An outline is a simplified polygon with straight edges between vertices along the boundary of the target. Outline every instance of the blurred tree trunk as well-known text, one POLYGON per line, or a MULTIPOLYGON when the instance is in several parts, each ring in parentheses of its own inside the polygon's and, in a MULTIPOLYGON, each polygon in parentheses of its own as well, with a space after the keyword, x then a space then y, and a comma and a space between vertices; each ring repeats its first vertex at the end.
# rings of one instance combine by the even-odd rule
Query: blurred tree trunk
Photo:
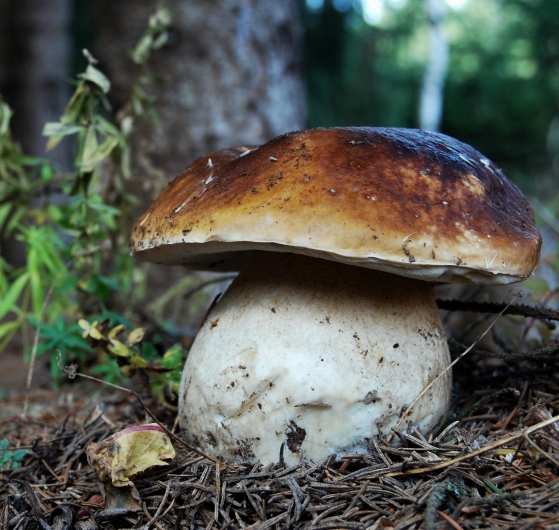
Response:
MULTIPOLYGON (((132 185, 134 194, 140 197, 139 210, 146 207, 166 183, 196 158, 217 149, 244 144, 260 144, 281 133, 302 128, 306 122, 306 107, 301 68, 302 52, 302 26, 296 0, 167 0, 166 5, 174 13, 169 43, 153 54, 150 66, 153 73, 162 78, 162 82, 153 84, 146 89, 159 100, 156 105, 158 125, 138 121, 133 140, 134 159, 139 165, 132 185)), ((148 20, 157 8, 157 0, 99 0, 95 3, 97 35, 95 53, 100 61, 99 68, 107 74, 113 84, 109 95, 116 111, 124 104, 138 75, 138 67, 130 60, 129 53, 147 27, 148 20)), ((151 267, 149 271, 149 290, 151 300, 163 294, 172 283, 184 279, 184 269, 180 267, 151 267)), ((191 300, 178 295, 181 318, 172 317, 179 330, 196 329, 208 305, 217 293, 213 292, 193 312, 191 300)))
POLYGON ((420 126, 424 129, 432 131, 439 131, 442 117, 444 90, 448 61, 448 44, 442 30, 441 26, 444 16, 445 4, 444 0, 425 0, 425 4, 430 23, 430 53, 423 81, 421 93, 419 118, 420 126))
MULTIPOLYGON (((68 101, 70 92, 69 79, 71 49, 70 42, 71 0, 0 0, 0 92, 14 112, 11 122, 12 135, 19 142, 27 155, 47 157, 64 170, 70 170, 72 162, 72 155, 69 143, 63 141, 53 152, 45 153, 46 139, 42 134, 44 124, 48 121, 58 121, 68 101)), ((13 237, 0 241, 2 256, 15 266, 22 266, 25 261, 25 246, 13 237)))
MULTIPOLYGON (((302 54, 302 29, 296 0, 170 0, 166 3, 173 13, 170 43, 155 54, 151 63, 153 72, 164 80, 160 85, 153 85, 151 92, 159 98, 156 107, 159 123, 156 127, 140 130, 145 152, 156 167, 173 176, 195 158, 216 149, 243 144, 258 144, 286 131, 302 128, 306 122, 305 97, 300 65, 302 54)), ((122 105, 138 72, 128 53, 146 27, 149 16, 154 12, 157 4, 152 0, 98 0, 97 5, 97 39, 100 68, 107 73, 113 84, 111 95, 117 108, 122 105)))
MULTIPOLYGON (((62 113, 70 95, 69 76, 71 51, 69 26, 71 21, 72 5, 71 0, 2 0, 2 8, 3 20, 1 26, 4 74, 0 80, 0 89, 6 101, 13 109, 12 130, 14 138, 21 144, 25 152, 30 155, 45 156, 46 139, 42 134, 44 124, 48 121, 57 121, 62 113)), ((71 168, 71 152, 67 143, 63 143, 47 157, 56 162, 65 170, 71 168)))

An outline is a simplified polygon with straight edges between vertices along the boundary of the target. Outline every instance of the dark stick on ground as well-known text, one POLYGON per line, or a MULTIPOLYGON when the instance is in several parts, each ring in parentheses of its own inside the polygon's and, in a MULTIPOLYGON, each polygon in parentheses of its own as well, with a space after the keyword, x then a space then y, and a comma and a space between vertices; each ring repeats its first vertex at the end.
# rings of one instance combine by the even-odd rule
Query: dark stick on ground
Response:
POLYGON ((559 321, 559 311, 546 308, 521 304, 512 304, 508 307, 506 302, 484 302, 453 300, 447 300, 437 299, 437 304, 440 310, 459 311, 466 311, 484 313, 490 313, 497 314, 502 312, 505 315, 516 315, 556 321, 559 321))

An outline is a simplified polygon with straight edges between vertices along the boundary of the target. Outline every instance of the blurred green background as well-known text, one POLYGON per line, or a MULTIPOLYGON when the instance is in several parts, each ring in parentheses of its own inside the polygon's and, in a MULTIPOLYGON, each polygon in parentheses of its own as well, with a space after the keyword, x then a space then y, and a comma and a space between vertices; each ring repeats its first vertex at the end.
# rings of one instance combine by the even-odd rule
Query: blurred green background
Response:
MULTIPOLYGON (((557 178, 559 146, 559 2, 534 0, 445 0, 446 10, 442 24, 449 46, 448 69, 445 81, 441 130, 474 146, 496 162, 528 193, 542 192, 557 178)), ((307 55, 306 70, 310 126, 367 125, 417 127, 419 96, 429 50, 429 25, 424 2, 419 0, 364 0, 358 3, 347 0, 307 0, 304 4, 307 55)))
MULTIPOLYGON (((302 74, 306 86, 307 126, 362 125, 418 127, 421 88, 429 60, 431 22, 429 18, 429 2, 438 3, 441 11, 440 27, 448 49, 448 65, 443 79, 441 131, 471 144, 498 163, 526 192, 547 197, 559 170, 559 2, 553 0, 288 0, 297 4, 304 31, 302 74)), ((100 26, 114 24, 128 43, 132 42, 121 21, 112 21, 108 3, 89 0, 55 0, 46 3, 33 0, 0 0, 0 93, 16 111, 13 125, 16 138, 26 146, 27 126, 18 124, 21 102, 20 71, 34 68, 23 42, 39 38, 40 29, 30 27, 26 11, 34 10, 48 24, 57 26, 48 38, 66 41, 66 51, 55 42, 50 46, 61 55, 59 68, 64 84, 84 69, 83 47, 103 56, 105 44, 99 40, 100 26)), ((172 0, 169 4, 175 11, 182 5, 195 16, 197 2, 172 0)), ((134 10, 156 9, 157 1, 126 2, 134 10)), ((64 99, 53 95, 53 119, 61 114, 64 99)), ((217 9, 227 3, 215 1, 207 3, 217 9)), ((249 6, 255 3, 239 1, 229 3, 249 6)), ((209 31, 200 20, 199 32, 209 31)), ((257 3, 265 7, 269 0, 261 0, 257 3)))

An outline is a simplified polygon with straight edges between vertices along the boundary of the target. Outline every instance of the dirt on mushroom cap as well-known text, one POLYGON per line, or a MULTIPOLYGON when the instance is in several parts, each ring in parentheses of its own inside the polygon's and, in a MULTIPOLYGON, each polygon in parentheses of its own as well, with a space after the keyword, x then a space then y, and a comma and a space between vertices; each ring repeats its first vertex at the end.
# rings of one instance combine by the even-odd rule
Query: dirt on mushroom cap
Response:
POLYGON ((372 128, 332 128, 294 132, 279 137, 259 147, 241 147, 220 151, 198 159, 171 183, 147 212, 140 217, 134 229, 131 247, 137 258, 148 261, 190 264, 194 267, 206 268, 212 264, 219 270, 235 270, 246 260, 243 254, 254 249, 291 251, 388 271, 429 280, 467 279, 484 283, 506 283, 527 278, 538 263, 541 238, 535 226, 533 212, 527 200, 497 166, 471 147, 447 136, 419 130, 372 128))

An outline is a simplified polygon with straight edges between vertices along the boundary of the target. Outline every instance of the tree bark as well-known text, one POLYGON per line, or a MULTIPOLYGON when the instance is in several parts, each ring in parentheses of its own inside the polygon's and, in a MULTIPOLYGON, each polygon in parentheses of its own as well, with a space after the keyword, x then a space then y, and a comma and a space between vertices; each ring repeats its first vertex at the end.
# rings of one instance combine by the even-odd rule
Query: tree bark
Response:
MULTIPOLYGON (((259 144, 281 133, 303 127, 306 119, 304 90, 301 72, 302 44, 302 31, 296 0, 207 0, 203 2, 192 0, 171 0, 167 3, 174 15, 170 43, 153 55, 152 72, 162 77, 163 83, 153 85, 151 92, 159 99, 156 108, 160 123, 148 131, 145 127, 140 131, 146 151, 154 165, 170 175, 175 175, 194 159, 216 149, 243 144, 259 144)), ((130 61, 128 53, 146 27, 148 19, 157 6, 154 0, 102 0, 97 3, 98 49, 100 68, 106 72, 113 83, 112 96, 117 108, 122 105, 137 74, 137 67, 130 61)))
POLYGON ((441 25, 445 9, 444 0, 425 0, 426 7, 430 22, 430 54, 423 81, 420 102, 420 126, 424 129, 432 131, 439 131, 442 117, 444 94, 444 89, 448 60, 448 43, 442 31, 441 25))
MULTIPOLYGON (((6 75, 1 81, 1 89, 7 103, 13 108, 12 130, 14 138, 20 142, 27 155, 45 156, 46 139, 42 134, 44 124, 48 121, 58 121, 69 99, 70 89, 68 82, 70 66, 70 38, 69 29, 71 17, 71 0, 12 0, 4 3, 2 11, 7 15, 2 24, 4 34, 3 43, 7 52, 4 57, 6 75)), ((71 153, 70 146, 64 142, 47 157, 56 162, 66 171, 71 167, 71 153)))

